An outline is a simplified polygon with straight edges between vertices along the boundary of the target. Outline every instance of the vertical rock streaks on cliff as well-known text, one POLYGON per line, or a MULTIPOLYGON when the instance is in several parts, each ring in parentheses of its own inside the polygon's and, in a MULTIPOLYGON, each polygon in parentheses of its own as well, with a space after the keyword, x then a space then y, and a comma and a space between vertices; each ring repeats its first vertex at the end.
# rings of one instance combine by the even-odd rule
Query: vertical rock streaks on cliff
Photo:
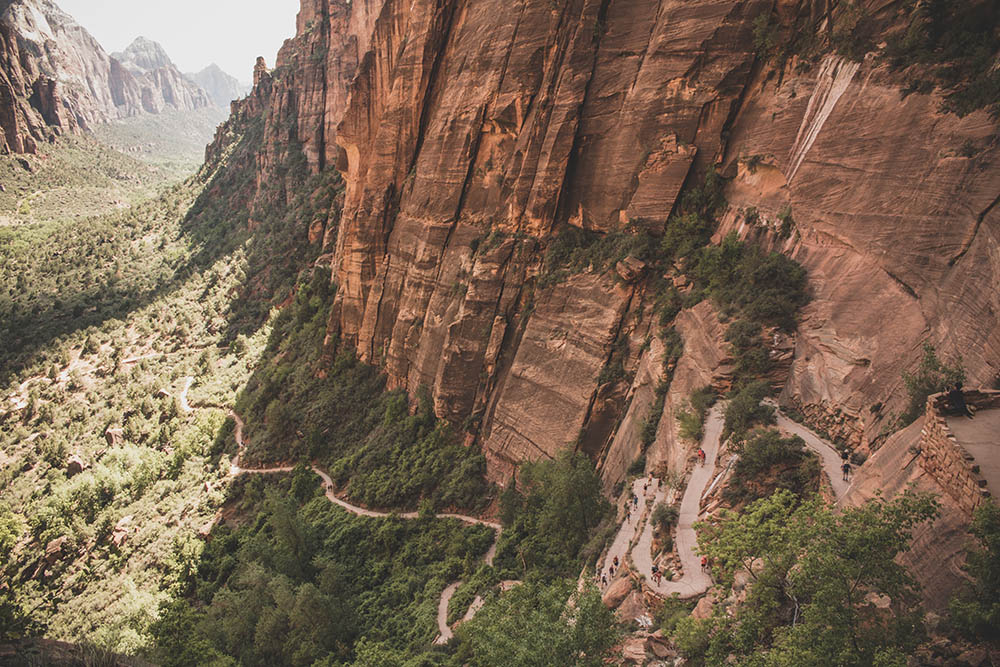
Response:
POLYGON ((861 64, 848 61, 839 56, 827 56, 820 68, 815 88, 811 96, 789 159, 789 170, 785 179, 791 184, 795 175, 837 103, 846 91, 861 64))
MULTIPOLYGON (((600 232, 662 231, 685 182, 712 163, 726 176, 729 207, 718 234, 734 231, 794 257, 809 270, 813 294, 797 336, 785 398, 854 421, 846 431, 871 440, 889 411, 876 415, 870 405, 897 400, 900 373, 919 353, 918 340, 929 334, 949 352, 961 349, 973 380, 985 380, 1000 365, 1000 308, 995 123, 982 111, 961 119, 941 113, 933 95, 899 95, 899 81, 874 57, 860 64, 830 54, 817 66, 791 60, 780 73, 754 57, 753 20, 772 5, 765 0, 477 0, 303 0, 296 35, 280 53, 258 170, 263 180, 299 145, 313 173, 336 167, 346 183, 339 222, 320 232, 338 289, 328 332, 386 371, 390 388, 430 388, 436 411, 482 442, 495 479, 509 478, 521 458, 548 456, 576 441, 588 418, 615 426, 607 410, 623 412, 626 393, 649 403, 649 386, 597 391, 597 379, 620 329, 629 340, 629 372, 639 366, 634 319, 644 312, 639 285, 624 287, 607 275, 583 274, 542 290, 535 281, 552 235, 570 225, 600 232), (772 233, 779 213, 787 208, 795 218, 790 239, 772 233), (740 210, 753 208, 763 224, 747 224, 740 210)), ((673 416, 696 383, 715 382, 726 364, 718 317, 692 310, 681 322, 711 323, 712 336, 690 333, 693 344, 678 367, 649 460, 673 466, 683 460, 673 416)), ((631 410, 626 435, 615 436, 606 474, 618 478, 636 454, 639 410, 631 410)))

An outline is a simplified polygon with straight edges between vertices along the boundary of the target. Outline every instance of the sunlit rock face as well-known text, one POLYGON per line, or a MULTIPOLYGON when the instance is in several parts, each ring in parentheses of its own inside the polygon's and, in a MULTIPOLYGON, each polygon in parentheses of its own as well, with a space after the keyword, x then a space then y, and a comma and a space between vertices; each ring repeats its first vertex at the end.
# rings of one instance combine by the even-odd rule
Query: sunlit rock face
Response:
MULTIPOLYGON (((311 222, 309 238, 321 245, 339 290, 328 333, 386 371, 390 387, 429 388, 436 410, 484 448, 492 479, 509 481, 520 462, 578 447, 600 462, 608 480, 617 479, 637 451, 642 410, 621 421, 635 398, 647 403, 660 374, 652 367, 647 340, 658 332, 650 310, 652 276, 583 275, 545 286, 537 281, 546 248, 560 229, 573 226, 604 233, 639 227, 660 234, 684 187, 697 183, 711 164, 728 180, 718 239, 729 232, 791 256, 808 269, 812 298, 794 335, 769 342, 785 402, 793 403, 859 448, 876 444, 904 400, 900 372, 914 365, 927 338, 947 357, 960 351, 971 384, 990 383, 1000 367, 1000 265, 996 123, 982 110, 961 118, 941 112, 939 96, 901 93, 902 79, 872 57, 856 63, 831 54, 810 65, 792 59, 780 70, 759 61, 754 50, 753 20, 771 5, 755 0, 593 2, 378 0, 303 0, 296 37, 287 42, 272 73, 262 69, 260 86, 269 87, 257 178, 278 178, 292 140, 314 173, 338 169, 347 188, 327 222, 311 222), (614 352, 636 379, 603 385, 598 378, 614 352), (794 221, 781 234, 783 213, 794 221)), ((688 341, 648 461, 677 467, 686 456, 673 419, 688 392, 704 383, 725 384, 727 346, 719 314, 706 306, 683 314, 677 325, 688 341)), ((811 12, 812 2, 780 2, 781 16, 811 12)), ((262 103, 252 94, 243 109, 262 103)))
POLYGON ((17 153, 35 152, 38 143, 62 133, 89 129, 97 124, 142 113, 158 113, 164 110, 194 110, 212 104, 204 90, 180 73, 157 43, 139 38, 122 54, 110 57, 92 36, 50 0, 11 0, 0 5, 0 150, 17 153))

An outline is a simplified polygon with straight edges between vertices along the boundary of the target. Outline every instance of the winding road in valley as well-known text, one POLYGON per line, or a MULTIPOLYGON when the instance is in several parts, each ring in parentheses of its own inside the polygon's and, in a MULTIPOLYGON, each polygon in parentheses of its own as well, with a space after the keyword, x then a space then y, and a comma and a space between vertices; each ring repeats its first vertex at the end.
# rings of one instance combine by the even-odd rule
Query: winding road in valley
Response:
MULTIPOLYGON (((328 500, 355 515, 374 518, 386 518, 392 516, 407 520, 418 519, 418 512, 397 513, 393 514, 364 508, 350 503, 335 494, 333 481, 325 471, 314 465, 311 470, 321 478, 325 496, 328 500)), ((234 411, 230 410, 229 414, 235 422, 234 435, 240 452, 230 465, 230 475, 234 477, 243 474, 269 474, 286 473, 294 470, 295 466, 282 466, 267 468, 242 468, 238 462, 246 445, 243 436, 244 424, 242 420, 234 411)), ((453 636, 453 631, 447 621, 450 600, 462 582, 458 581, 449 584, 442 593, 438 606, 437 621, 439 633, 434 644, 446 644, 453 636)), ((466 515, 451 513, 437 513, 436 518, 458 520, 468 524, 486 526, 494 530, 495 534, 494 540, 484 556, 484 561, 488 566, 493 564, 502 528, 501 524, 466 515)), ((463 618, 463 621, 470 620, 484 603, 478 595, 463 618)), ((187 383, 184 392, 185 397, 191 383, 187 383)), ((182 401, 182 407, 186 405, 186 397, 182 401)))

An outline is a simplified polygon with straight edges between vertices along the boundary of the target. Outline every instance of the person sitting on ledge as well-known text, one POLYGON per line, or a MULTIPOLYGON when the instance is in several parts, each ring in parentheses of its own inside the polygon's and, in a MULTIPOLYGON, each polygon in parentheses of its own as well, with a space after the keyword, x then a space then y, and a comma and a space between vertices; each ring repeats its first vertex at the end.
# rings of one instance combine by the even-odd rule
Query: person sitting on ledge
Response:
POLYGON ((960 416, 964 415, 971 419, 973 418, 973 414, 966 402, 962 388, 962 382, 957 382, 953 389, 946 394, 946 398, 951 407, 953 413, 960 416))

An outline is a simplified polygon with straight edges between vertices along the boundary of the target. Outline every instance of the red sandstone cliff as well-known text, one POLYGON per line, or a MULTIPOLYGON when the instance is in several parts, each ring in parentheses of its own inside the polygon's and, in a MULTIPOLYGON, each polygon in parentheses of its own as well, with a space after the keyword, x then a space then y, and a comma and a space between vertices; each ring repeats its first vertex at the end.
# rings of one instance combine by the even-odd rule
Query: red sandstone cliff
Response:
MULTIPOLYGON (((643 404, 659 376, 644 342, 652 332, 647 283, 585 273, 544 289, 535 285, 545 248, 556 231, 569 224, 603 232, 640 227, 659 233, 683 188, 712 163, 730 180, 720 235, 731 230, 789 254, 808 268, 813 296, 797 332, 783 397, 863 446, 883 432, 904 400, 899 372, 913 365, 928 338, 946 355, 961 351, 971 384, 990 383, 1000 367, 1000 325, 997 124, 982 110, 960 117, 940 111, 939 93, 901 95, 902 79, 873 55, 856 62, 831 54, 808 63, 793 58, 779 66, 761 62, 754 50, 754 19, 773 5, 763 0, 498 2, 427 0, 303 0, 296 37, 285 44, 273 75, 260 73, 268 101, 255 94, 236 113, 260 106, 267 120, 258 159, 258 181, 276 179, 289 155, 299 150, 314 173, 337 167, 347 181, 342 213, 317 222, 309 237, 333 255, 333 278, 340 288, 329 331, 386 371, 392 387, 430 387, 438 414, 468 427, 484 448, 493 478, 506 479, 523 459, 554 455, 562 447, 580 447, 601 462, 608 482, 619 479, 635 454, 643 404), (626 340, 625 365, 638 379, 599 387, 597 378, 617 341, 626 340), (777 234, 779 213, 790 210, 795 223, 790 239, 777 234), (745 223, 748 208, 758 211, 755 225, 745 223)), ((675 434, 674 410, 692 388, 725 377, 726 351, 717 317, 707 306, 682 314, 677 323, 687 341, 649 459, 677 464, 685 453, 675 434)), ((821 2, 778 2, 777 17, 822 15, 821 2)), ((886 3, 866 3, 875 18, 886 13, 886 3)))

